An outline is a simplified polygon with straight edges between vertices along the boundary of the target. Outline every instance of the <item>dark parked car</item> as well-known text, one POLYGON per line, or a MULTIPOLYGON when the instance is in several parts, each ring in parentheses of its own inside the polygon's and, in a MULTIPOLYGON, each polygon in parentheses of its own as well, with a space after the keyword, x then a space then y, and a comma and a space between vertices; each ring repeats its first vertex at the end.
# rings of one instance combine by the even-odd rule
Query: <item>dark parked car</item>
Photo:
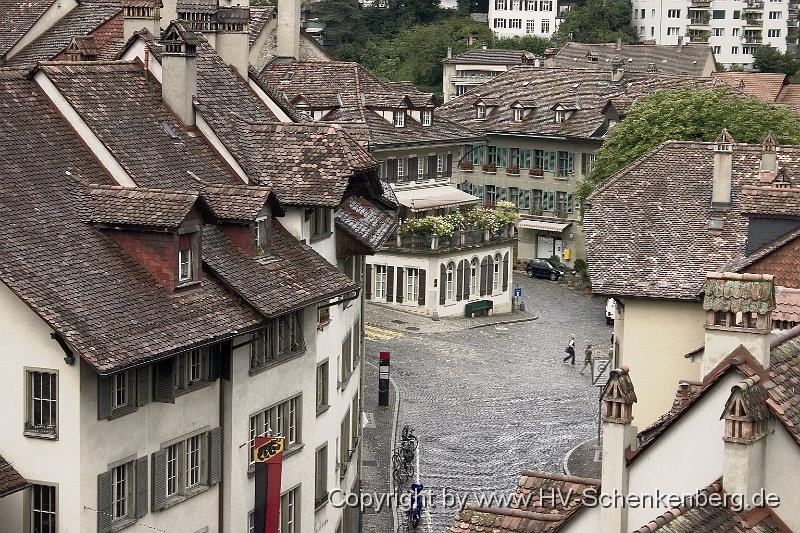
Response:
POLYGON ((546 278, 555 281, 559 279, 564 275, 564 271, 554 267, 551 263, 546 260, 540 259, 531 259, 528 263, 526 269, 528 277, 531 278, 535 277, 546 278))

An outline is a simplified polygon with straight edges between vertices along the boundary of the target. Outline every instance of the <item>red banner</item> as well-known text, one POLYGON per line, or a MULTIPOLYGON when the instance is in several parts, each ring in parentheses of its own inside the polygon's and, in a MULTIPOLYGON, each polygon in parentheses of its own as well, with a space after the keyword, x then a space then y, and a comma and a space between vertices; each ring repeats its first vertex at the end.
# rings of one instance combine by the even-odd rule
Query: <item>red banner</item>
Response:
POLYGON ((280 501, 282 458, 284 443, 284 437, 256 437, 255 440, 252 459, 255 464, 255 531, 259 533, 278 533, 280 516, 280 501))

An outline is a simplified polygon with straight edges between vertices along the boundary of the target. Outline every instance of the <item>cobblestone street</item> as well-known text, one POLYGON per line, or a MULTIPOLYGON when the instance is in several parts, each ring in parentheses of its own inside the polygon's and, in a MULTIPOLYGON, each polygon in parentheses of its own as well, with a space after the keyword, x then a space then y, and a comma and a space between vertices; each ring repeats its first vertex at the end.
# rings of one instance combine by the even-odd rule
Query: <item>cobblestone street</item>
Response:
MULTIPOLYGON (((592 391, 589 376, 578 374, 587 342, 609 351, 611 328, 604 323, 604 299, 585 296, 562 285, 543 280, 532 280, 515 271, 514 282, 520 285, 529 317, 538 316, 536 320, 469 329, 449 327, 442 321, 435 323, 434 332, 408 330, 397 320, 387 320, 386 309, 368 305, 367 323, 384 325, 393 321, 404 336, 367 341, 367 360, 376 362, 379 350, 389 350, 392 355, 391 373, 401 398, 398 426, 411 423, 420 439, 420 479, 430 490, 435 508, 431 509, 430 521, 424 520, 420 531, 445 532, 458 508, 442 506, 443 491, 473 500, 472 494, 507 494, 513 492, 519 472, 524 468, 562 471, 563 456, 574 446, 595 435, 596 392, 592 391), (562 363, 564 348, 572 332, 576 338, 576 368, 562 363)), ((416 327, 420 319, 410 316, 408 321, 416 327)), ((376 387, 367 383, 367 394, 376 387)), ((521 315, 505 315, 510 321, 521 315)), ((467 320, 448 321, 468 325, 467 320)))

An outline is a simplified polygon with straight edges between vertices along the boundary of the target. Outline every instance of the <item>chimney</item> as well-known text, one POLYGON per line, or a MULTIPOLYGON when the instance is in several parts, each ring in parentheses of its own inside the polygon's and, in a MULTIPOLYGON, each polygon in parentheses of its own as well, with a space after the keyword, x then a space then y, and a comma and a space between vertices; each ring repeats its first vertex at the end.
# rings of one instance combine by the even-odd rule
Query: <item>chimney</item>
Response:
POLYGON ((624 76, 625 71, 624 68, 624 59, 617 57, 612 59, 611 64, 611 81, 615 83, 621 81, 624 76))
POLYGON ((544 66, 551 68, 555 67, 555 61, 556 51, 552 48, 548 48, 543 51, 544 61, 544 66))
POLYGON ((762 143, 762 153, 760 170, 761 180, 764 181, 771 182, 777 173, 777 140, 772 131, 769 131, 762 143))
POLYGON ((615 47, 617 51, 621 51, 622 49, 622 40, 621 38, 617 38, 616 45, 616 47, 615 47))
POLYGON ((217 13, 217 31, 215 44, 216 51, 225 62, 236 70, 244 79, 248 79, 249 55, 249 30, 250 14, 249 7, 219 7, 217 13))
POLYGON ((482 50, 487 50, 487 45, 485 44, 482 45, 482 50))
POLYGON ((766 369, 770 364, 770 334, 772 326, 771 311, 775 308, 774 279, 770 274, 708 273, 704 288, 703 308, 706 314, 704 351, 702 356, 701 375, 703 379, 728 355, 741 345, 766 369))
POLYGON ((278 5, 277 9, 278 15, 277 44, 276 56, 282 58, 289 58, 300 59, 300 20, 301 4, 300 0, 278 0, 278 5))
POLYGON ((193 102, 197 92, 197 72, 196 49, 199 39, 197 35, 185 29, 180 22, 173 21, 165 31, 161 43, 164 48, 162 55, 162 100, 177 117, 187 126, 195 126, 195 117, 193 102))
POLYGON ((748 511, 752 506, 751 495, 758 494, 765 486, 765 471, 766 439, 769 416, 769 411, 766 403, 767 395, 758 375, 746 379, 733 387, 721 417, 725 422, 723 468, 723 488, 727 494, 747 495, 742 502, 748 511))
POLYGON ((447 59, 452 59, 452 46, 448 46, 447 51, 447 59))
POLYGON ((683 46, 683 36, 678 36, 678 42, 677 47, 678 45, 678 50, 681 50, 683 46))
POLYGON ((722 133, 716 140, 713 148, 714 152, 713 178, 712 199, 712 207, 729 207, 731 202, 731 190, 732 154, 734 141, 726 129, 723 129, 722 133))
MULTIPOLYGON (((636 439, 636 429, 632 424, 632 406, 637 400, 628 367, 623 366, 612 371, 602 395, 602 420, 603 432, 602 455, 602 479, 601 486, 604 494, 628 494, 629 476, 627 465, 626 451, 635 449, 636 439)), ((600 533, 629 533, 628 523, 627 506, 601 506, 600 515, 600 533)))
POLYGON ((123 16, 123 28, 124 38, 126 42, 132 37, 134 33, 146 29, 157 39, 161 36, 160 24, 161 10, 162 4, 161 0, 122 0, 123 16))

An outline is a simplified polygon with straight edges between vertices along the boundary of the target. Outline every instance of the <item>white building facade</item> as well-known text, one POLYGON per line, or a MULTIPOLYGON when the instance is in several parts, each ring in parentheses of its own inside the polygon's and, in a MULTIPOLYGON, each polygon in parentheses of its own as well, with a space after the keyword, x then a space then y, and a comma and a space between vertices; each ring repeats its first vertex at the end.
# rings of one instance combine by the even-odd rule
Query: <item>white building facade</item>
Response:
MULTIPOLYGON (((550 37, 556 30, 560 20, 558 16, 560 12, 558 0, 490 0, 488 18, 489 26, 497 37, 531 36, 550 37)), ((562 10, 566 7, 562 6, 562 10)))

